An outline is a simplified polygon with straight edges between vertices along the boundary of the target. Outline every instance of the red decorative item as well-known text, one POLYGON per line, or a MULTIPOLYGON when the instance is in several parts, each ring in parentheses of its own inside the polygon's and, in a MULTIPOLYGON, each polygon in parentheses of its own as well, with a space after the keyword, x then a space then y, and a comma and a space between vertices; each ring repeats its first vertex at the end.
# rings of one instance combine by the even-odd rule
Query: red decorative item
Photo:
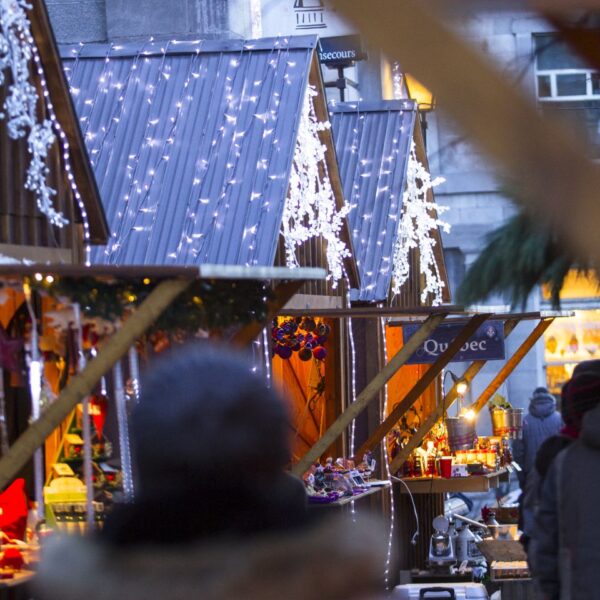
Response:
POLYGON ((0 326, 0 368, 12 371, 18 371, 20 367, 19 354, 23 345, 23 341, 19 339, 13 339, 9 337, 4 329, 0 326))
POLYGON ((326 358, 327 354, 327 350, 322 346, 317 346, 313 351, 313 353, 314 357, 318 360, 323 360, 326 358))
POLYGON ((97 432, 98 438, 103 438, 103 431, 106 419, 108 400, 104 395, 98 394, 100 395, 95 395, 90 398, 90 411, 96 432, 97 432))
POLYGON ((0 496, 0 507, 1 511, 0 518, 0 530, 10 538, 23 540, 25 536, 28 511, 28 504, 25 492, 25 480, 22 478, 17 478, 0 496))
POLYGON ((0 567, 5 568, 10 568, 16 571, 22 570, 25 566, 25 562, 22 553, 18 549, 14 548, 9 548, 4 550, 2 558, 0 560, 0 567))

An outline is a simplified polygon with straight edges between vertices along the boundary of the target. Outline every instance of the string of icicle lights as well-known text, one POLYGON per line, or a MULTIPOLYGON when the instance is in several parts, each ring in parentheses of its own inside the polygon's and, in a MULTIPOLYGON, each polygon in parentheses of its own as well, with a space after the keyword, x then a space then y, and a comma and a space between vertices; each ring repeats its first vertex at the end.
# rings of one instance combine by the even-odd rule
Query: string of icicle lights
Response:
POLYGON ((320 140, 319 132, 331 129, 331 124, 327 121, 321 122, 316 117, 313 98, 319 94, 314 87, 308 85, 303 106, 289 186, 289 194, 285 205, 282 224, 282 229, 285 245, 287 266, 291 268, 300 266, 296 255, 296 248, 312 238, 322 237, 326 242, 327 247, 326 252, 329 274, 334 290, 343 275, 343 259, 352 255, 340 237, 340 233, 351 206, 345 202, 340 210, 337 210, 335 197, 328 174, 325 155, 327 148, 320 140))
POLYGON ((71 168, 69 145, 65 134, 57 118, 49 93, 40 56, 31 32, 31 27, 26 11, 30 8, 26 0, 0 0, 0 87, 8 82, 6 98, 1 108, 0 119, 6 120, 8 136, 13 140, 26 139, 30 160, 26 174, 25 187, 34 194, 38 208, 54 226, 64 227, 69 221, 53 207, 53 200, 57 192, 47 183, 50 175, 49 154, 58 137, 65 171, 74 197, 78 205, 83 221, 83 233, 88 257, 90 237, 88 217, 71 168), (40 83, 43 103, 49 118, 41 118, 38 109, 40 99, 36 86, 32 83, 30 66, 32 60, 40 83))
POLYGON ((417 159, 414 141, 411 148, 407 169, 407 185, 404 194, 403 207, 399 231, 394 247, 393 259, 392 294, 398 294, 403 284, 408 280, 410 273, 410 249, 419 249, 420 272, 424 276, 425 286, 421 294, 421 301, 425 303, 431 294, 433 306, 441 304, 444 285, 434 253, 436 242, 433 232, 440 226, 445 232, 450 232, 450 225, 439 218, 439 214, 445 212, 448 208, 439 205, 430 199, 428 192, 445 181, 441 176, 433 179, 423 164, 417 159))

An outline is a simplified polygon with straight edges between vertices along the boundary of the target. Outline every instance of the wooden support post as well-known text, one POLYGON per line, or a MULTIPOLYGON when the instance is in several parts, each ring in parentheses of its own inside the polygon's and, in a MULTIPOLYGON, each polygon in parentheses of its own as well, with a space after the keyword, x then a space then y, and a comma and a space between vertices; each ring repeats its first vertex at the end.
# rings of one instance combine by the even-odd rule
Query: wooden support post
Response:
POLYGON ((394 408, 356 453, 356 457, 361 457, 381 441, 400 419, 403 415, 425 391, 438 375, 476 331, 491 315, 486 313, 473 316, 465 325, 461 331, 448 347, 430 367, 427 372, 423 375, 400 402, 394 408))
POLYGON ((497 375, 483 392, 471 408, 477 413, 486 405, 489 400, 507 378, 514 370, 524 357, 531 349, 553 322, 555 318, 543 318, 513 355, 504 365, 497 375))
POLYGON ((322 437, 291 470, 294 475, 302 476, 311 465, 345 430, 352 422, 369 404, 392 376, 399 370, 418 348, 446 317, 448 313, 438 313, 428 317, 418 330, 399 351, 369 383, 356 399, 336 420, 329 428, 322 437))
MULTIPOLYGON (((457 384, 454 384, 448 393, 419 427, 406 444, 396 455, 390 463, 390 471, 394 473, 399 470, 402 465, 407 459, 414 449, 418 447, 436 424, 444 415, 458 397, 457 384)), ((461 379, 470 384, 474 378, 488 361, 480 360, 471 363, 462 376, 461 379)), ((521 320, 513 319, 505 322, 504 327, 504 337, 507 338, 521 320)))
POLYGON ((287 280, 280 283, 275 287, 274 292, 275 298, 269 301, 267 305, 267 315, 264 321, 254 321, 243 326, 231 339, 231 343, 237 346, 245 346, 252 342, 270 322, 281 310, 290 299, 295 295, 305 282, 305 280, 287 280))
POLYGON ((160 282, 137 310, 125 321, 121 329, 109 338, 96 357, 92 359, 81 373, 75 376, 63 390, 58 399, 43 412, 40 418, 29 426, 11 447, 9 451, 0 461, 0 489, 5 487, 28 461, 35 451, 60 424, 84 397, 89 395, 101 377, 107 373, 135 342, 175 299, 191 284, 192 280, 177 279, 160 282))

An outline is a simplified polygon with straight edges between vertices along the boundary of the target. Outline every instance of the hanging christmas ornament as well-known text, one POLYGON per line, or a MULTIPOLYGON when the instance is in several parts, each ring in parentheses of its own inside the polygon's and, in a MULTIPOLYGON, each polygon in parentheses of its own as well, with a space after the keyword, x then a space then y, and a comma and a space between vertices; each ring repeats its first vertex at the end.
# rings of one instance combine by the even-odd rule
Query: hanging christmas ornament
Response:
POLYGON ((107 415, 108 403, 108 399, 105 395, 97 394, 90 397, 90 412, 96 433, 98 438, 102 438, 107 415))
POLYGON ((312 352, 315 359, 319 360, 323 360, 326 358, 327 354, 327 350, 322 346, 317 346, 312 352))

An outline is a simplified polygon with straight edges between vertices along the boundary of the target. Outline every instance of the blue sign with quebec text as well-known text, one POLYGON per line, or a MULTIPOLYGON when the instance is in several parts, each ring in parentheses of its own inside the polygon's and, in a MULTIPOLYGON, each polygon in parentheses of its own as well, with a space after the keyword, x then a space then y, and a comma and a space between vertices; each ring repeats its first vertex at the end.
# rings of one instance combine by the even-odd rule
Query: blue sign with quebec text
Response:
MULTIPOLYGON (((480 360, 503 360, 505 356, 504 331, 503 321, 487 321, 480 326, 472 337, 464 344, 459 352, 452 358, 450 362, 458 362, 480 360)), ((434 363, 465 326, 463 324, 442 324, 430 335, 410 358, 406 364, 421 364, 434 363)), ((420 328, 420 324, 408 324, 403 326, 403 337, 406 342, 420 328)))

